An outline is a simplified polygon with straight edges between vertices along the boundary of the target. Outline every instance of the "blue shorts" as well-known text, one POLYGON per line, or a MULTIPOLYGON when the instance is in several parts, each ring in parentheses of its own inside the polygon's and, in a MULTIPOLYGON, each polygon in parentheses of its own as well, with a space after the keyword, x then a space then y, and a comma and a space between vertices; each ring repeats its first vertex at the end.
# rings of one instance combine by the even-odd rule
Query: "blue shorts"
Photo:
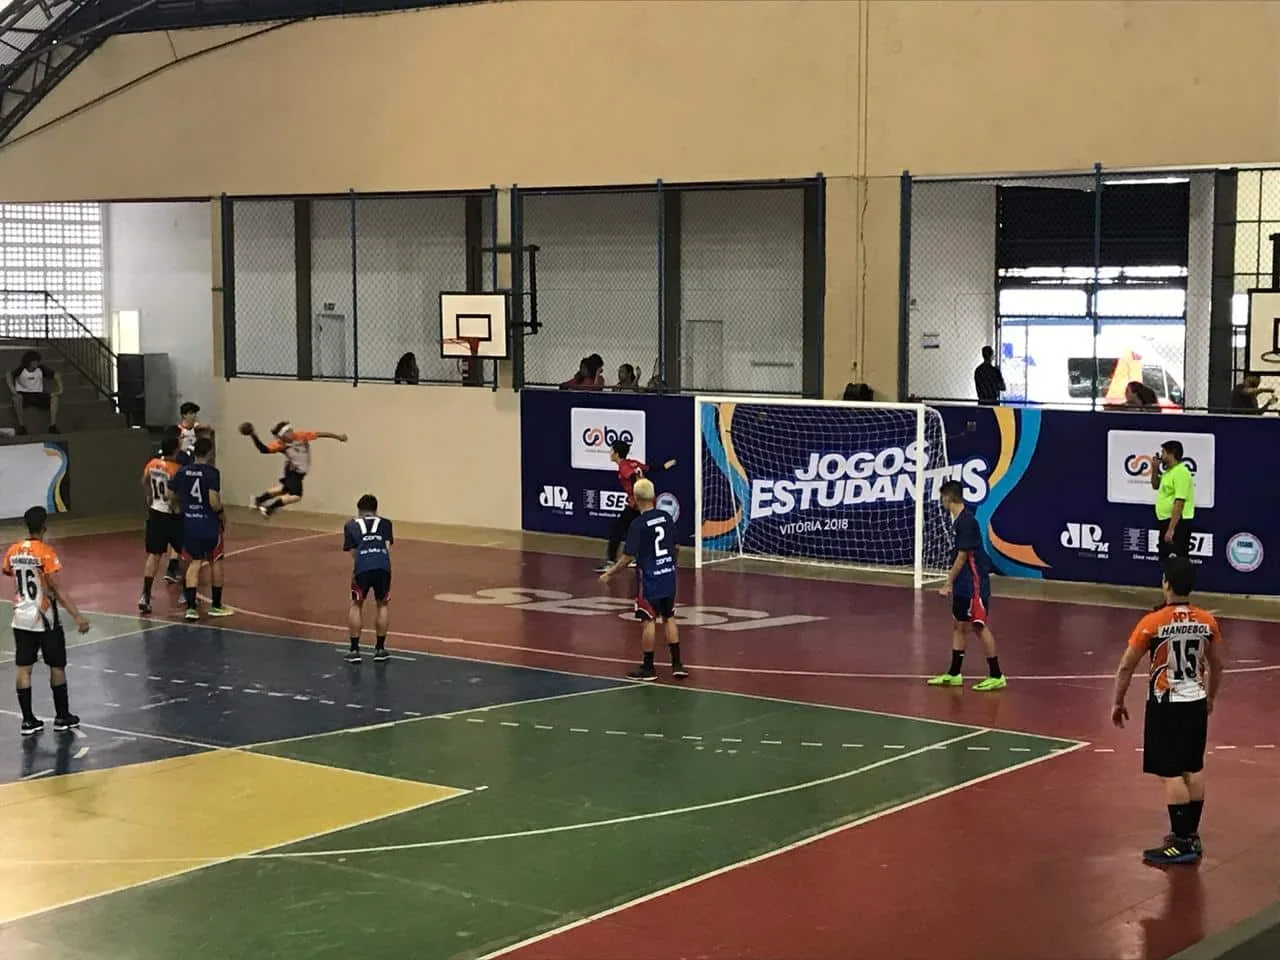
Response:
POLYGON ((211 528, 205 524, 195 525, 184 525, 183 538, 183 553, 188 560, 207 561, 211 562, 223 559, 224 547, 222 530, 215 526, 211 528))
POLYGON ((637 597, 635 603, 635 617, 642 622, 652 620, 658 622, 664 622, 675 618, 675 596, 647 598, 642 592, 637 597))
POLYGON ((987 624, 990 601, 989 590, 983 590, 972 596, 953 594, 952 599, 952 609, 954 620, 963 623, 967 622, 982 625, 987 624))

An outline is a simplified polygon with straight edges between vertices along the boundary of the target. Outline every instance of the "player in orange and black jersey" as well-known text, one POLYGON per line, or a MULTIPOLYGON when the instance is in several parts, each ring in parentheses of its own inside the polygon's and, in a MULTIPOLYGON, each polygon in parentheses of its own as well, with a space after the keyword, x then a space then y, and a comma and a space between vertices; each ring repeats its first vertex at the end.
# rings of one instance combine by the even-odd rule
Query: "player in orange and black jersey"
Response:
POLYGON ((22 715, 21 732, 24 737, 44 730, 44 722, 36 717, 32 708, 32 669, 38 657, 42 657, 50 672, 51 691, 55 709, 54 729, 61 733, 80 726, 80 718, 70 712, 66 676, 67 652, 59 605, 71 615, 80 633, 88 632, 90 626, 60 584, 58 575, 62 568, 57 554, 45 541, 47 513, 43 507, 32 507, 23 515, 29 536, 7 548, 0 566, 3 574, 15 578, 16 590, 12 618, 15 652, 17 697, 22 715))
POLYGON ((1166 561, 1163 583, 1166 604, 1145 615, 1134 629, 1118 667, 1112 721, 1121 728, 1129 716, 1124 700, 1135 670, 1144 657, 1149 657, 1150 665, 1145 710, 1143 749, 1143 771, 1163 779, 1171 830, 1162 845, 1143 851, 1143 861, 1156 865, 1198 862, 1203 853, 1199 829, 1205 794, 1204 769, 1208 719, 1213 710, 1223 672, 1222 639, 1218 623, 1211 613, 1189 603, 1195 580, 1195 567, 1189 558, 1174 556, 1166 561))
MULTIPOLYGON (((167 551, 176 556, 182 550, 182 517, 175 509, 171 496, 170 484, 180 468, 178 457, 180 440, 175 436, 167 436, 162 442, 158 456, 149 460, 143 469, 142 480, 144 499, 148 509, 144 535, 146 555, 142 593, 138 602, 139 612, 149 614, 152 609, 152 588, 162 558, 167 551)), ((173 559, 171 574, 176 578, 177 560, 173 559)))
POLYGON ((611 460, 617 465, 619 482, 627 496, 625 509, 613 523, 610 532, 607 547, 607 560, 597 568, 597 572, 602 573, 610 569, 617 558, 619 550, 630 529, 631 525, 641 514, 636 507, 634 488, 636 482, 657 472, 671 469, 676 463, 675 459, 668 460, 660 466, 655 467, 629 458, 631 443, 620 439, 611 444, 611 460))
POLYGON ((243 423, 240 428, 242 433, 250 438, 259 452, 264 454, 281 453, 285 456, 285 466, 280 481, 276 485, 253 498, 251 505, 265 516, 270 516, 283 507, 299 502, 303 496, 303 481, 310 468, 311 459, 310 446, 315 439, 332 439, 346 444, 348 435, 327 432, 296 430, 288 421, 280 421, 270 430, 275 439, 266 445, 259 439, 251 423, 243 423))

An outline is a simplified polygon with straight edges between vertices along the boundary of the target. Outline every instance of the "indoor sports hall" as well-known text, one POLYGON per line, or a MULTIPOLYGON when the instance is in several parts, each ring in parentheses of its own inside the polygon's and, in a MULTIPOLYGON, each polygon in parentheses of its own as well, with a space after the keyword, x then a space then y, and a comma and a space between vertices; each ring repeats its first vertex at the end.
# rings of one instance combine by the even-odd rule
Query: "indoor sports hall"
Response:
POLYGON ((1142 2, 510 0, 0 0, 0 545, 20 575, 0 577, 1 659, 19 693, 0 693, 0 960, 135 960, 358 957, 364 960, 1269 960, 1280 955, 1280 723, 1280 512, 1271 508, 1280 460, 1280 123, 1274 105, 1278 7, 1244 0, 1142 2), (347 621, 371 551, 391 566, 385 656, 375 654, 377 587, 363 605, 357 658, 347 621), (649 675, 637 614, 662 620, 672 603, 679 647, 660 623, 649 675), (49 661, 32 665, 33 724, 23 691, 33 632, 49 661), (56 625, 66 637, 68 708, 61 704, 56 625), (1137 660, 1120 713, 1116 670, 1137 660), (1147 777, 1159 746, 1175 771, 1147 777))

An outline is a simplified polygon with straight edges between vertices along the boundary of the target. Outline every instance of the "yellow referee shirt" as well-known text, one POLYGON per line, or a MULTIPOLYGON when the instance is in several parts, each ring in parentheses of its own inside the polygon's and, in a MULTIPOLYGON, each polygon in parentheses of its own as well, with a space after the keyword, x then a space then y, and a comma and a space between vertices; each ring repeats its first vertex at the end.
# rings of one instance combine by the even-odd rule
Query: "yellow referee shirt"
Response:
POLYGON ((1156 518, 1161 521, 1169 519, 1172 515, 1173 503, 1177 500, 1184 500, 1184 506, 1181 517, 1186 520, 1193 518, 1195 513, 1194 494, 1194 480, 1190 470, 1184 462, 1180 462, 1163 473, 1157 492, 1155 506, 1156 518))

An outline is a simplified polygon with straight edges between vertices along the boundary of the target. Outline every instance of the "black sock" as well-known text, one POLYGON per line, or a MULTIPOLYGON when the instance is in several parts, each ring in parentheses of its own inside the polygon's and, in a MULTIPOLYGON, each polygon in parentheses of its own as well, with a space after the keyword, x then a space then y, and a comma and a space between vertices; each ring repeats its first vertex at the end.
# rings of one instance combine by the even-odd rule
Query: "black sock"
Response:
POLYGON ((51 685, 51 689, 55 710, 55 717, 64 717, 69 715, 69 697, 67 684, 65 682, 59 685, 51 685))
POLYGON ((151 596, 153 587, 154 577, 144 577, 143 586, 143 596, 149 600, 151 596))
POLYGON ((1176 839, 1188 839, 1194 832, 1191 825, 1192 818, 1191 803, 1185 804, 1168 804, 1171 832, 1176 839))
POLYGON ((260 506, 271 498, 271 494, 264 492, 254 496, 254 502, 255 506, 260 506))
POLYGON ((284 505, 281 499, 277 497, 265 506, 268 515, 271 515, 278 511, 284 505))
POLYGON ((671 663, 672 667, 680 667, 682 664, 679 643, 668 644, 671 663))
POLYGON ((643 651, 643 667, 646 669, 653 669, 654 665, 654 651, 643 651))
POLYGON ((994 679, 1002 678, 1002 675, 998 660, 998 657, 987 657, 989 676, 994 679))
POLYGON ((36 719, 32 710, 32 688, 17 688, 17 697, 24 722, 36 719))
POLYGON ((1190 820, 1189 827, 1191 835, 1198 835, 1204 804, 1204 799, 1197 801, 1191 801, 1187 806, 1191 809, 1189 814, 1190 820))
POLYGON ((951 662, 946 674, 952 676, 957 676, 961 674, 964 657, 964 650, 952 650, 951 657, 951 662))
POLYGON ((213 586, 211 589, 212 605, 215 607, 221 607, 222 605, 223 586, 213 586))
POLYGON ((187 608, 194 610, 198 608, 197 595, 197 587, 185 587, 184 592, 187 608))
POLYGON ((167 571, 169 575, 176 575, 179 568, 179 560, 175 558, 168 561, 167 571))
POLYGON ((359 647, 360 640, 360 636, 350 637, 350 652, 357 652, 359 647))
POLYGON ((376 636, 376 640, 375 647, 376 650, 381 650, 385 649, 386 639, 386 635, 376 636))

